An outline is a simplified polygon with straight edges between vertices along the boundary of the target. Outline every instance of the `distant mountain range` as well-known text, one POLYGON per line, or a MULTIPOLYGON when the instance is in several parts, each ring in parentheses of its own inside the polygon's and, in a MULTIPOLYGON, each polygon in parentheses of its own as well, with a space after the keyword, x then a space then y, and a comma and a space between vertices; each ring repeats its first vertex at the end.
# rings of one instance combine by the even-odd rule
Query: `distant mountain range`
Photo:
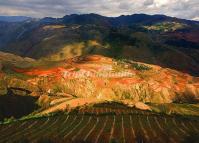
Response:
POLYGON ((136 24, 146 24, 148 25, 160 22, 168 21, 172 21, 185 23, 190 24, 199 24, 199 21, 194 21, 190 20, 180 19, 163 15, 154 15, 140 14, 126 15, 122 15, 118 17, 107 17, 96 14, 90 13, 92 14, 85 14, 79 15, 77 14, 67 15, 62 18, 56 18, 46 17, 42 19, 41 18, 41 22, 51 23, 52 22, 70 24, 95 24, 100 25, 119 26, 124 26, 136 24))
POLYGON ((199 75, 199 22, 161 15, 155 15, 137 14, 124 16, 124 15, 117 17, 107 17, 96 14, 85 14, 81 15, 75 14, 67 15, 62 18, 54 18, 48 17, 41 19, 37 19, 37 20, 26 17, 16 17, 0 18, 2 22, 0 22, 0 49, 1 51, 13 53, 22 56, 30 57, 36 59, 60 60, 77 56, 91 54, 99 54, 113 58, 124 58, 172 68, 193 74, 194 75, 199 75))
POLYGON ((33 19, 32 18, 24 16, 0 16, 0 21, 7 22, 23 22, 29 20, 33 19))

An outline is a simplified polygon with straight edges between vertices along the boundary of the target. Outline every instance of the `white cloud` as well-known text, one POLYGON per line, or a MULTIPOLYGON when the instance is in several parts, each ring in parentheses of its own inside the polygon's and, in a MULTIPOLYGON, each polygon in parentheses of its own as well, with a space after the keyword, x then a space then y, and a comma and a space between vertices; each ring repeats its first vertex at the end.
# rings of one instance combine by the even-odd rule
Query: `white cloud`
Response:
POLYGON ((169 0, 154 0, 154 4, 156 7, 160 7, 168 4, 169 2, 169 0))
POLYGON ((199 21, 199 17, 195 17, 191 20, 194 20, 199 21))

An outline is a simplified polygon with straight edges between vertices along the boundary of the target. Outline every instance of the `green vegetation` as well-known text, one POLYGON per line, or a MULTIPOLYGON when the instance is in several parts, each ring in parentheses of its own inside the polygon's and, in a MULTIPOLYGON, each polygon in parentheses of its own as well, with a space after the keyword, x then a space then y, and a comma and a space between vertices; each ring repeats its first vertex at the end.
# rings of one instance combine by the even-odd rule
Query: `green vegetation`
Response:
POLYGON ((115 60, 117 63, 117 67, 120 69, 125 69, 126 67, 124 66, 132 66, 132 68, 133 68, 140 71, 151 70, 152 68, 146 65, 139 63, 134 62, 130 60, 123 58, 118 58, 115 60))
POLYGON ((145 26, 146 29, 151 30, 160 31, 167 32, 174 31, 180 29, 182 29, 188 26, 186 25, 181 23, 173 22, 162 22, 164 23, 160 23, 150 26, 145 26))
POLYGON ((15 72, 13 68, 14 68, 14 66, 9 64, 4 64, 2 71, 6 73, 7 75, 8 76, 21 79, 24 80, 26 80, 35 77, 33 76, 25 75, 25 74, 17 72, 15 72))
POLYGON ((152 68, 143 64, 133 63, 132 62, 132 67, 135 69, 140 71, 151 70, 152 68))
POLYGON ((1 123, 5 124, 8 124, 13 122, 17 120, 13 117, 9 117, 11 118, 4 118, 3 122, 1 123))
POLYGON ((132 99, 133 98, 131 94, 128 92, 123 92, 122 95, 122 99, 132 99))
POLYGON ((35 76, 31 76, 20 73, 15 72, 12 70, 8 70, 10 69, 6 70, 5 71, 5 72, 8 76, 20 79, 25 80, 33 78, 35 76))
POLYGON ((149 103, 149 104, 153 111, 158 112, 156 113, 161 113, 169 115, 175 115, 190 116, 199 116, 199 107, 197 105, 199 104, 184 104, 186 103, 182 104, 173 103, 165 104, 155 104, 149 103))

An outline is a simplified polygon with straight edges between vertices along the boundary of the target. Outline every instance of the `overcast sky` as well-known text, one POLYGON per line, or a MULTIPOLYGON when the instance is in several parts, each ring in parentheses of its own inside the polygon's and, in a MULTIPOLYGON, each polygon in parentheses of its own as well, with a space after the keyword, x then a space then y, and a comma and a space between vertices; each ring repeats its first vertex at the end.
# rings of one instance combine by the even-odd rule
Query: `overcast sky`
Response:
POLYGON ((106 16, 115 16, 133 14, 137 13, 156 14, 163 14, 167 15, 181 18, 199 20, 199 0, 0 0, 0 15, 21 15, 25 16, 38 17, 38 18, 50 16, 51 17, 61 17, 68 14, 72 14, 95 13, 100 14, 106 16))

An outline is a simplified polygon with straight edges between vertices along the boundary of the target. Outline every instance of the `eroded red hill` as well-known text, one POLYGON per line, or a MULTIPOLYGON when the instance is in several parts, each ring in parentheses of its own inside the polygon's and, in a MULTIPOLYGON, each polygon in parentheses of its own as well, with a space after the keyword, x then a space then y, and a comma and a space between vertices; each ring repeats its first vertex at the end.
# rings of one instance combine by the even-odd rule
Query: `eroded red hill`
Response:
POLYGON ((45 92, 49 94, 66 93, 73 95, 77 97, 95 97, 99 99, 116 99, 120 100, 125 99, 129 99, 137 101, 150 102, 160 103, 181 102, 194 102, 198 100, 199 90, 198 86, 199 84, 199 78, 193 77, 188 74, 169 69, 158 67, 160 66, 151 65, 125 60, 116 60, 98 55, 89 56, 81 57, 77 57, 63 61, 63 65, 45 69, 45 68, 21 69, 15 68, 15 71, 27 75, 36 76, 27 81, 38 86, 45 92))

